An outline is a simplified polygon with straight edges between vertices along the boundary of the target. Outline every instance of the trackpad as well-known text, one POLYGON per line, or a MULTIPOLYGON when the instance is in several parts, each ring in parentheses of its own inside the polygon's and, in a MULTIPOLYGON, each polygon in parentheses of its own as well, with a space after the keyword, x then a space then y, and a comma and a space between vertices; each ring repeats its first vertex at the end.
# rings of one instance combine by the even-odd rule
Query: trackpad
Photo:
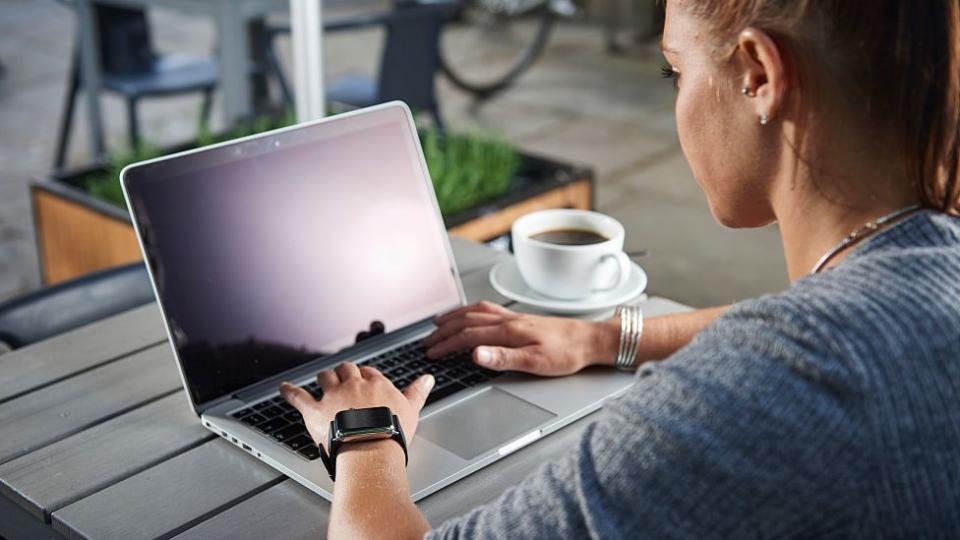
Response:
POLYGON ((426 418, 418 426, 416 435, 448 450, 466 460, 470 460, 533 430, 557 415, 505 392, 492 387, 426 418))

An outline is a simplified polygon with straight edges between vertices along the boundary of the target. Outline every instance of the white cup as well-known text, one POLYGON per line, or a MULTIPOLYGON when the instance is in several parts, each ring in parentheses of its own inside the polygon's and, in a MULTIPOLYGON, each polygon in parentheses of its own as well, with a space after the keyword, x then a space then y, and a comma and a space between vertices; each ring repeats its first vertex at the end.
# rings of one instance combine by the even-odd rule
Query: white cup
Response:
POLYGON ((630 259, 623 251, 625 231, 622 225, 611 217, 591 211, 567 209, 536 211, 514 221, 511 232, 514 252, 520 273, 527 285, 541 294, 558 299, 571 300, 585 299, 599 292, 608 291, 624 285, 630 275, 630 259), (567 245, 547 242, 531 238, 540 233, 562 229, 576 229, 594 232, 608 239, 599 243, 580 245, 567 245))

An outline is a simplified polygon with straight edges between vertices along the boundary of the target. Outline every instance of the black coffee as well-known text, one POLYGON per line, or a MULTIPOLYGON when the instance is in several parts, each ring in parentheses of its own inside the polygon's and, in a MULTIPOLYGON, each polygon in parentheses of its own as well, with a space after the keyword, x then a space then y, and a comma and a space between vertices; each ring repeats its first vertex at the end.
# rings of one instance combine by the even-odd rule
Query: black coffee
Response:
POLYGON ((565 245, 586 245, 595 244, 607 241, 608 238, 594 231, 581 229, 556 229, 538 233, 530 236, 531 239, 554 244, 565 245))

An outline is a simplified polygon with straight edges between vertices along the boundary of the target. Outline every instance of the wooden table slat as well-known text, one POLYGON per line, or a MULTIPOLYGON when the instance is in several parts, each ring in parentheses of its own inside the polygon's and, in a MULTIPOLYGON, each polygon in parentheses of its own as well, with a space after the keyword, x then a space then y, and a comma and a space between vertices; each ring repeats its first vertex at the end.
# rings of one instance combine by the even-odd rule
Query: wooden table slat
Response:
POLYGON ((130 409, 170 393, 182 386, 172 358, 172 352, 167 344, 162 344, 76 376, 7 402, 0 406, 0 424, 4 432, 11 435, 0 437, 0 463, 7 461, 89 427, 130 409))
POLYGON ((151 303, 24 348, 0 355, 0 403, 70 376, 76 373, 105 363, 140 349, 163 342, 166 336, 156 303, 151 303))
MULTIPOLYGON (((277 482, 284 477, 273 469, 248 456, 223 440, 216 439, 135 475, 53 513, 53 526, 55 530, 71 538, 155 538, 175 534, 196 523, 277 482)), ((282 535, 283 530, 277 530, 274 535, 282 535)))
POLYGON ((0 491, 40 519, 48 521, 51 512, 189 449, 216 436, 202 427, 189 407, 183 391, 173 394, 23 456, 0 465, 0 491))
POLYGON ((174 540, 219 540, 224 538, 243 539, 282 538, 286 540, 315 540, 325 537, 330 508, 326 500, 292 480, 288 479, 281 483, 251 497, 175 537, 174 540))
POLYGON ((486 300, 504 305, 512 304, 512 301, 496 292, 490 283, 488 276, 489 271, 492 265, 487 265, 477 269, 471 273, 461 276, 468 303, 474 303, 482 300, 486 300))
POLYGON ((463 276, 482 270, 488 271, 492 265, 499 262, 510 258, 509 254, 491 249, 482 244, 456 237, 451 237, 450 240, 460 275, 463 276))
MULTIPOLYGON (((177 536, 175 540, 197 540, 218 538, 255 539, 281 536, 288 540, 315 539, 325 534, 331 507, 327 501, 291 480, 287 480, 248 499, 177 536)), ((493 500, 511 486, 543 464, 567 453, 574 445, 587 425, 597 417, 593 413, 569 426, 514 453, 507 459, 503 459, 447 487, 419 502, 418 506, 431 524, 438 525, 446 520, 464 513, 464 502, 469 500, 471 508, 493 500)))

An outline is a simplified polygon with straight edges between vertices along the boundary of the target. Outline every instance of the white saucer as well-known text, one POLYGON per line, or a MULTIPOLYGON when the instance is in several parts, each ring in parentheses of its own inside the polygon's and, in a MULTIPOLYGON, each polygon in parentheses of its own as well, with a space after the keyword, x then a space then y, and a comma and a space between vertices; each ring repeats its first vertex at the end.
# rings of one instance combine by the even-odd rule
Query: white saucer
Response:
POLYGON ((635 263, 631 263, 631 274, 623 286, 607 291, 597 293, 589 298, 576 300, 562 300, 543 295, 530 288, 522 278, 515 259, 510 259, 494 266, 489 273, 490 283, 498 293, 512 300, 554 313, 579 314, 608 310, 635 298, 645 291, 647 283, 647 276, 642 268, 635 263))

